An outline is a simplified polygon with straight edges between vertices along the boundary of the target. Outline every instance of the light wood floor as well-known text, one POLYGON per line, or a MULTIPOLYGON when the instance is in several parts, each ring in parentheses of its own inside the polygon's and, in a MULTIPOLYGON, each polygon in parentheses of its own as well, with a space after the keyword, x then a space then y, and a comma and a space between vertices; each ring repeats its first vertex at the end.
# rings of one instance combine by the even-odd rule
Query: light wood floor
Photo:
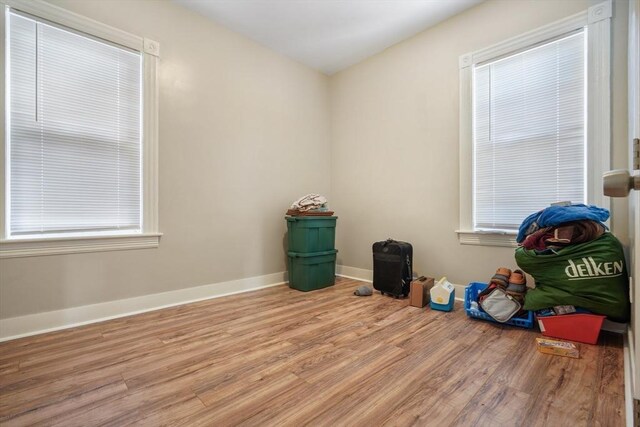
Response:
POLYGON ((462 425, 624 426, 622 346, 620 336, 602 335, 598 346, 581 345, 581 360, 538 354, 534 345, 535 332, 468 319, 459 304, 453 314, 409 307, 407 300, 397 300, 377 294, 371 297, 354 297, 351 292, 361 283, 340 278, 335 287, 303 294, 283 286, 187 305, 0 344, 0 424, 81 426, 102 425, 205 425, 290 426, 462 425))

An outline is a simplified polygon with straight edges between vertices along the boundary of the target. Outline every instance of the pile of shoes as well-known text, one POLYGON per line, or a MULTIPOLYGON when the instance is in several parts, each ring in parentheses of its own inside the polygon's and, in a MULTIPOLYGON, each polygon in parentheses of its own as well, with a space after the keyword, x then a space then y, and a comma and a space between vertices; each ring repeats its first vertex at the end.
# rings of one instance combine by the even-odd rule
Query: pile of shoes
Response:
POLYGON ((499 267, 486 288, 478 294, 478 303, 483 310, 496 321, 502 323, 506 322, 512 318, 523 314, 522 308, 527 290, 525 274, 520 270, 511 271, 509 268, 499 267))
POLYGON ((520 246, 516 249, 515 258, 519 267, 535 279, 535 287, 527 292, 523 309, 535 311, 554 308, 560 306, 573 306, 576 312, 585 312, 603 315, 614 321, 627 322, 629 315, 628 280, 623 249, 617 238, 608 231, 604 223, 609 217, 608 210, 595 206, 581 204, 553 205, 527 217, 521 225, 516 239, 520 246))

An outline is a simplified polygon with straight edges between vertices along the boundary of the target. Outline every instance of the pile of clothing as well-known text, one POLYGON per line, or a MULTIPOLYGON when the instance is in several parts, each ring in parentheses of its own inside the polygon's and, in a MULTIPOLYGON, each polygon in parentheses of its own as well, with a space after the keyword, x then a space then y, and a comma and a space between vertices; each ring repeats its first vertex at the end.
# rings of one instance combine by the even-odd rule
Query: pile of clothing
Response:
POLYGON ((320 216, 329 216, 333 214, 333 212, 328 210, 327 205, 327 199, 322 195, 311 193, 313 194, 308 194, 300 198, 293 203, 287 212, 287 215, 298 216, 304 216, 306 215, 311 216, 315 215, 320 216))
POLYGON ((609 218, 609 211, 595 206, 587 206, 583 204, 572 204, 568 205, 554 205, 531 215, 525 219, 519 228, 519 232, 516 241, 527 249, 532 249, 544 253, 544 251, 558 249, 574 244, 589 242, 601 236, 608 228, 602 223, 609 218))
POLYGON ((529 289, 525 296, 524 309, 549 313, 557 307, 559 312, 587 312, 604 315, 614 321, 626 322, 629 318, 628 277, 622 245, 614 235, 610 233, 604 223, 609 217, 609 211, 600 207, 581 204, 551 206, 527 217, 521 225, 516 239, 519 244, 515 256, 518 266, 535 279, 535 289, 529 289))

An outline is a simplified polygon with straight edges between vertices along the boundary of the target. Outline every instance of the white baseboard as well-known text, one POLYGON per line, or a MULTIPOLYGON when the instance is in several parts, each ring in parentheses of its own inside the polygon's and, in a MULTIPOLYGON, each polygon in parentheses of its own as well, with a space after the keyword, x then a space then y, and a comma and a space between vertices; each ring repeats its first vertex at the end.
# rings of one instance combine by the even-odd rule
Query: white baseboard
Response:
POLYGON ((623 345, 624 367, 624 385, 625 407, 625 425, 628 427, 634 427, 633 402, 632 384, 633 358, 631 354, 630 347, 629 336, 631 336, 630 329, 628 333, 623 335, 623 345))
MULTIPOLYGON (((358 280, 366 282, 371 283, 373 278, 373 271, 365 269, 341 265, 336 265, 336 275, 347 278, 352 279, 358 280)), ((453 284, 455 288, 456 301, 464 301, 465 290, 466 286, 457 284, 453 284)))
POLYGON ((371 283, 373 279, 373 271, 359 268, 341 265, 336 265, 336 275, 347 278, 352 279, 358 280, 366 282, 371 283))
MULTIPOLYGON (((287 272, 281 272, 272 274, 188 288, 172 291, 58 310, 4 319, 0 319, 0 342, 84 325, 189 303, 209 299, 246 292, 283 284, 287 282, 287 272)), ((373 271, 349 266, 337 265, 335 273, 339 276, 359 280, 372 283, 373 271)), ((456 292, 456 300, 464 301, 464 286, 455 284, 456 292)))
POLYGON ((188 303, 251 291, 283 284, 287 282, 287 272, 280 272, 272 274, 199 286, 172 291, 70 308, 59 310, 4 319, 0 319, 0 342, 73 327, 160 309, 188 303))

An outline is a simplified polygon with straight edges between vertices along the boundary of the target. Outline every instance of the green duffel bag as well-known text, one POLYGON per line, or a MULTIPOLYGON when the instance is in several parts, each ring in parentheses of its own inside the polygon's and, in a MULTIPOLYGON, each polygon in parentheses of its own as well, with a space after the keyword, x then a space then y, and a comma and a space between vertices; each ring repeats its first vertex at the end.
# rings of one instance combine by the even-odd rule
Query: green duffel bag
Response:
POLYGON ((607 315, 612 321, 625 322, 629 320, 628 275, 622 246, 616 237, 607 231, 599 238, 590 242, 569 246, 551 254, 537 254, 535 250, 527 250, 521 247, 516 249, 515 258, 519 267, 535 279, 536 288, 528 290, 523 308, 527 310, 537 310, 559 305, 572 305, 586 309, 598 314, 607 315))

